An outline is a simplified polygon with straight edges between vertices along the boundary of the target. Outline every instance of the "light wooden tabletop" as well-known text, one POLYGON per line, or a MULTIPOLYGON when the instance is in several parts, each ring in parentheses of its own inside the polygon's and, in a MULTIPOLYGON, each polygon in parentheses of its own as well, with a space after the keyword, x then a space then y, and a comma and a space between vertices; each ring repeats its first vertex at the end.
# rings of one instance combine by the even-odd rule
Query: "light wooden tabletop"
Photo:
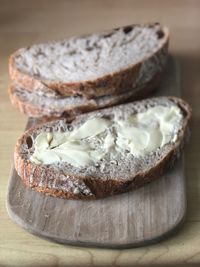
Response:
POLYGON ((156 0, 124 1, 66 1, 62 0, 56 1, 37 0, 33 1, 20 0, 16 1, 6 0, 0 0, 0 113, 0 234, 0 266, 135 266, 146 264, 153 266, 157 264, 182 263, 200 263, 200 162, 200 140, 200 110, 199 105, 200 91, 200 1, 189 0, 163 1, 156 0), (170 27, 171 33, 170 51, 178 57, 181 67, 182 96, 193 106, 193 116, 191 125, 192 133, 190 142, 186 149, 185 165, 187 182, 188 211, 185 224, 175 235, 160 243, 142 248, 123 250, 110 250, 64 246, 43 240, 28 233, 10 220, 6 211, 6 196, 9 173, 12 161, 14 144, 23 131, 27 119, 11 106, 7 93, 7 88, 9 83, 8 70, 8 58, 11 53, 18 48, 39 42, 110 28, 128 24, 148 21, 158 21, 170 27))

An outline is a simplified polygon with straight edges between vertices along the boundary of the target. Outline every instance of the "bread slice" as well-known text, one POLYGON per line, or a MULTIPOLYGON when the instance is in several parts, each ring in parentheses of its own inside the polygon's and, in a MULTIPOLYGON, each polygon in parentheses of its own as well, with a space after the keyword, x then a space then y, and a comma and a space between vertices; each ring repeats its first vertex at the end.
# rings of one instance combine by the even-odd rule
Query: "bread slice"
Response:
POLYGON ((82 96, 78 95, 71 96, 65 97, 51 97, 44 95, 40 95, 36 94, 32 91, 28 91, 16 84, 12 84, 9 88, 9 94, 12 104, 19 109, 22 113, 31 117, 63 117, 74 118, 78 114, 87 112, 131 101, 140 99, 146 97, 153 91, 156 89, 160 81, 160 76, 155 76, 154 79, 149 82, 144 84, 141 82, 138 86, 137 90, 131 90, 127 92, 116 95, 110 95, 98 97, 92 99, 88 99, 82 96))
MULTIPOLYGON (((168 167, 172 166, 174 162, 179 155, 184 143, 188 127, 188 123, 191 115, 191 110, 189 105, 181 99, 173 97, 157 97, 122 105, 85 114, 78 116, 73 122, 69 123, 64 120, 57 120, 40 125, 26 131, 16 144, 14 156, 16 170, 19 175, 27 186, 31 187, 40 192, 54 196, 65 198, 80 199, 91 199, 100 198, 124 192, 141 186, 161 176, 168 167), (110 154, 96 163, 78 167, 64 161, 50 164, 37 164, 32 161, 33 154, 35 150, 36 138, 40 133, 61 132, 68 134, 74 129, 81 126, 87 121, 96 118, 112 119, 116 117, 120 120, 127 121, 130 115, 141 113, 158 106, 167 107, 177 107, 181 115, 181 119, 173 129, 176 139, 169 139, 165 145, 143 155, 138 157, 133 155, 126 151, 118 155, 116 159, 112 160, 110 154)), ((91 138, 88 142, 93 142, 91 138)))
POLYGON ((10 57, 9 67, 11 79, 22 87, 27 90, 34 91, 39 94, 47 94, 53 97, 61 95, 66 96, 77 94, 90 98, 112 94, 117 94, 131 90, 137 89, 139 83, 142 79, 146 84, 155 77, 160 75, 165 67, 168 55, 168 51, 169 30, 158 23, 143 25, 133 25, 119 28, 109 31, 94 34, 82 37, 75 37, 60 41, 36 45, 18 50, 10 57))

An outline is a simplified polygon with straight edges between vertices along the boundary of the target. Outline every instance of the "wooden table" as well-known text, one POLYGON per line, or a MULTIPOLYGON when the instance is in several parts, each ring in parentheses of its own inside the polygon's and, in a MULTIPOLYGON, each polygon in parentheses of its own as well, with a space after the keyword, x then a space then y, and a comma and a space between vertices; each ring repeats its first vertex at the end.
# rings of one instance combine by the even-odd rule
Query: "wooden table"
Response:
POLYGON ((200 31, 200 1, 155 1, 77 1, 51 1, 38 0, 32 1, 20 0, 16 1, 6 0, 0 2, 0 115, 0 193, 0 266, 48 266, 136 266, 144 264, 150 265, 176 263, 200 263, 200 162, 200 147, 199 143, 200 135, 200 31), (186 149, 186 158, 185 162, 187 181, 188 209, 186 223, 175 235, 160 243, 142 248, 123 250, 110 250, 64 246, 46 241, 31 235, 10 220, 6 211, 5 203, 9 172, 11 167, 14 145, 17 139, 23 131, 27 119, 11 106, 7 93, 7 88, 9 83, 8 70, 8 55, 18 48, 39 42, 83 33, 87 33, 126 24, 150 21, 158 21, 169 26, 171 30, 171 38, 170 49, 172 53, 176 55, 181 65, 182 73, 182 87, 183 97, 193 106, 192 133, 190 142, 186 149))

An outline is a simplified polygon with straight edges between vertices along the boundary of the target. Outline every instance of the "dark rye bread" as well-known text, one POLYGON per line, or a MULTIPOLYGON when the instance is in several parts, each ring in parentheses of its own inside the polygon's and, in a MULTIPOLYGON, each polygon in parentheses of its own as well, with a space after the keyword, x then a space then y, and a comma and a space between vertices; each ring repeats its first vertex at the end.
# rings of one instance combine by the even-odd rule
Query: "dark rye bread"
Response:
POLYGON ((141 81, 140 85, 138 84, 137 90, 131 90, 127 92, 116 95, 110 95, 98 97, 92 99, 88 99, 82 96, 72 96, 56 98, 46 96, 42 95, 38 95, 31 91, 28 91, 18 85, 14 84, 11 85, 8 90, 11 102, 16 107, 24 114, 30 117, 57 117, 64 117, 73 118, 80 113, 84 113, 95 110, 113 106, 119 104, 136 100, 147 97, 150 93, 156 89, 160 82, 161 75, 156 76, 151 80, 145 84, 141 81))
POLYGON ((132 189, 137 188, 161 176, 167 168, 171 167, 179 155, 184 143, 188 128, 188 124, 191 114, 190 106, 184 100, 174 97, 157 97, 135 102, 81 115, 70 124, 64 120, 58 120, 43 124, 28 130, 23 135, 18 141, 15 148, 14 158, 16 171, 27 186, 33 188, 38 191, 53 196, 76 199, 91 199, 100 198, 116 194, 125 192, 132 189), (73 127, 79 126, 90 118, 99 117, 111 117, 116 114, 125 120, 129 115, 143 112, 149 108, 158 105, 169 106, 176 105, 180 108, 183 116, 180 125, 177 126, 177 138, 175 142, 171 142, 156 150, 142 157, 136 158, 129 153, 126 157, 120 156, 117 161, 113 162, 105 158, 98 164, 85 167, 75 167, 65 162, 48 165, 38 165, 30 161, 30 157, 34 151, 34 141, 37 135, 42 132, 61 131, 69 131, 73 127))
POLYGON ((139 25, 134 25, 123 27, 108 31, 81 37, 75 37, 60 41, 36 45, 18 50, 10 57, 9 68, 11 79, 22 87, 27 90, 34 91, 38 94, 47 95, 50 97, 55 97, 78 94, 90 98, 112 94, 119 94, 128 90, 137 89, 142 79, 145 84, 162 73, 167 61, 168 53, 169 30, 158 23, 153 24, 139 25))

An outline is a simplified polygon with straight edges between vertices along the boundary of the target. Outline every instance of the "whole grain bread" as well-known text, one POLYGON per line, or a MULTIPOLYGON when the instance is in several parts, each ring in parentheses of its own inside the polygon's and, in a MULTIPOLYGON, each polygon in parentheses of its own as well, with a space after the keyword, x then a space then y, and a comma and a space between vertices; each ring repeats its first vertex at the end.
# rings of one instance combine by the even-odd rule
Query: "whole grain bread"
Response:
POLYGON ((44 95, 55 98, 61 96, 66 96, 79 94, 87 98, 92 98, 100 96, 118 94, 131 90, 137 90, 138 86, 141 82, 146 83, 152 80, 154 76, 160 75, 165 67, 168 55, 168 51, 169 30, 158 23, 153 24, 139 25, 133 25, 119 28, 109 31, 103 32, 81 37, 75 37, 60 41, 36 45, 18 50, 10 57, 9 69, 11 79, 26 90, 33 91, 40 95, 44 95))
POLYGON ((181 150, 183 146, 188 128, 188 124, 191 114, 190 106, 186 102, 179 98, 173 97, 157 97, 122 105, 85 114, 78 116, 74 121, 70 123, 65 120, 58 120, 46 123, 33 128, 26 131, 16 144, 14 156, 16 170, 19 175, 26 185, 40 192, 54 196, 65 198, 80 199, 91 199, 100 198, 124 192, 141 186, 154 180, 162 175, 166 169, 173 165, 174 161, 179 157, 181 150), (99 117, 107 117, 111 118, 115 115, 125 120, 131 115, 143 112, 149 108, 157 105, 166 106, 178 106, 182 114, 182 119, 176 130, 177 138, 175 142, 170 142, 150 153, 142 157, 137 158, 130 154, 120 156, 114 163, 105 157, 99 164, 83 167, 75 167, 68 163, 64 162, 56 163, 49 165, 38 165, 32 162, 30 158, 34 151, 34 141, 37 135, 42 132, 55 132, 59 131, 64 132, 70 131, 74 127, 81 125, 90 118, 99 117))
POLYGON ((147 97, 150 93, 156 89, 160 82, 161 75, 155 75, 149 82, 144 84, 141 79, 141 83, 138 86, 137 90, 131 90, 127 92, 116 95, 110 95, 98 97, 92 99, 88 99, 82 96, 77 95, 65 97, 51 97, 44 95, 40 95, 36 94, 32 91, 28 91, 16 84, 12 84, 8 89, 10 98, 13 105, 19 109, 22 113, 30 117, 60 117, 64 117, 73 118, 79 114, 84 113, 95 110, 113 106, 119 104, 136 100, 147 97))

